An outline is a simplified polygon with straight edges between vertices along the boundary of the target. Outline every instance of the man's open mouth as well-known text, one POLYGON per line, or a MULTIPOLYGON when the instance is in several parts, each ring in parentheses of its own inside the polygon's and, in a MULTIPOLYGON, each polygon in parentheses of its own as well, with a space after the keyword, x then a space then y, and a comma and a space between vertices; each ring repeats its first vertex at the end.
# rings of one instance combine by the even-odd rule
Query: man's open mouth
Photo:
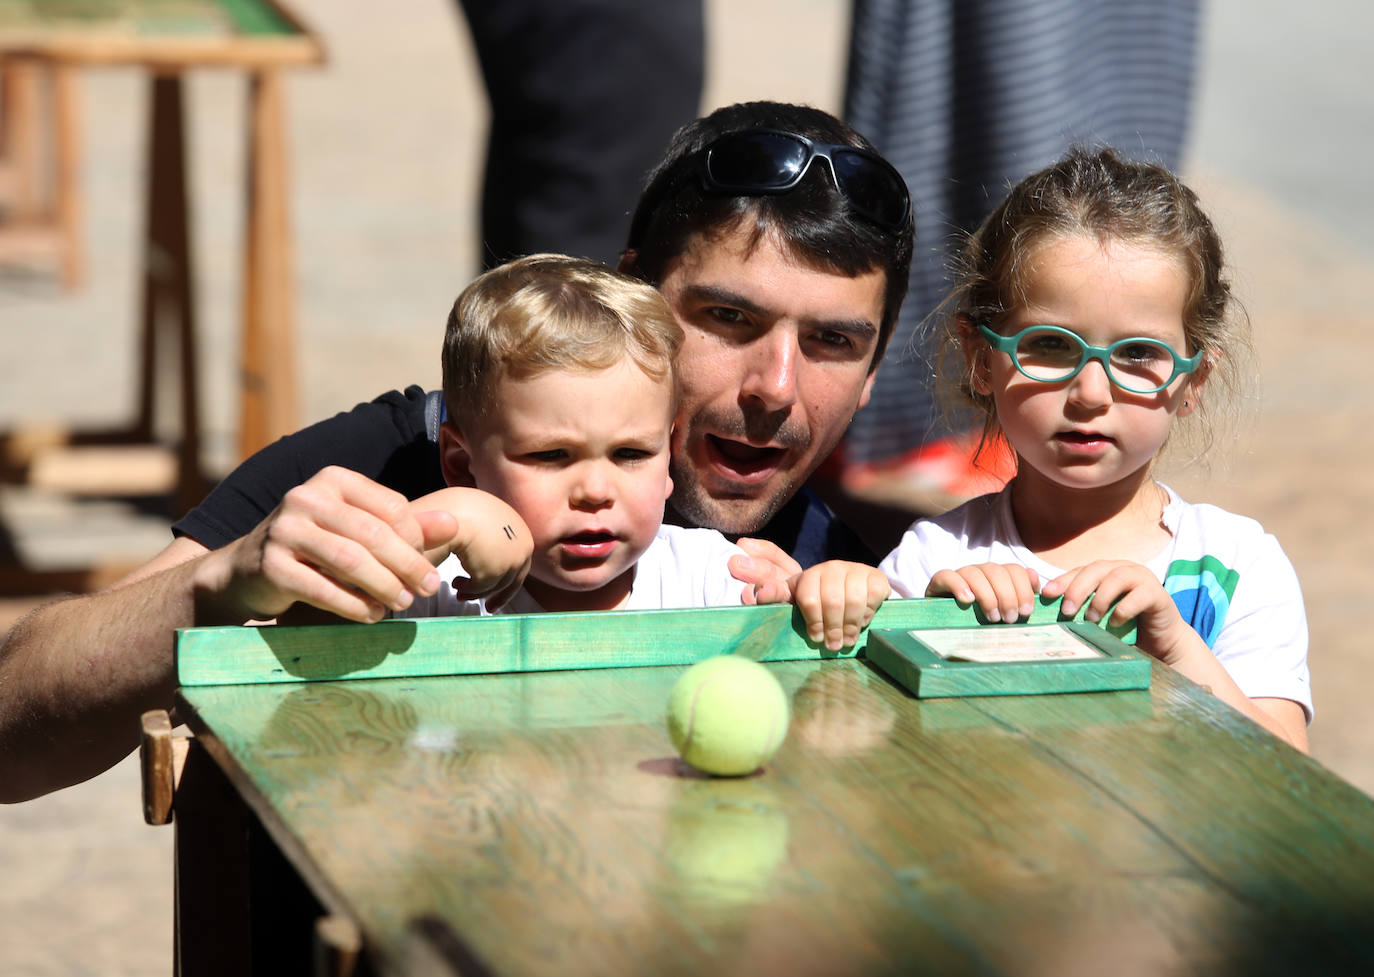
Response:
POLYGON ((710 449, 712 462, 737 476, 746 477, 772 471, 780 464, 785 454, 785 449, 773 447, 758 447, 739 441, 724 439, 708 434, 705 440, 710 449))

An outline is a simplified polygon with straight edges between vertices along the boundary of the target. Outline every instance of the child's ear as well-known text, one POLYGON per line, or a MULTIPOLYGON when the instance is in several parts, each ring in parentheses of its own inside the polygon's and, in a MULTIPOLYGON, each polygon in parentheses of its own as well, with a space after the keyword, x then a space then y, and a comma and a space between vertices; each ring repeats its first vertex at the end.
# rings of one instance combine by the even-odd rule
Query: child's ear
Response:
POLYGON ((969 386, 974 393, 983 396, 991 395, 988 355, 991 348, 976 330, 970 317, 959 313, 955 323, 959 339, 960 348, 963 354, 969 377, 969 386))
POLYGON ((1215 366, 1217 354, 1209 353, 1204 359, 1198 369, 1188 376, 1184 391, 1184 398, 1177 412, 1177 417, 1186 417, 1198 410, 1202 403, 1204 394, 1205 384, 1215 366))
POLYGON ((439 432, 439 442, 441 466, 446 483, 451 486, 476 488, 470 469, 470 458, 462 433, 451 420, 443 423, 439 432))

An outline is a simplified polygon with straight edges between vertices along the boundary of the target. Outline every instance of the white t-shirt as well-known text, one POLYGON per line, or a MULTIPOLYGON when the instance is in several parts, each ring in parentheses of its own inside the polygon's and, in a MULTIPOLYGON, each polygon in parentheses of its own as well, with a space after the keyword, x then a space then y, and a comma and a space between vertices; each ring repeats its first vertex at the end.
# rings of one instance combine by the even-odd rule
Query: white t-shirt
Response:
MULTIPOLYGON (((1313 710, 1307 661, 1308 632, 1301 590, 1295 571, 1273 535, 1266 533, 1259 522, 1210 505, 1187 503, 1166 487, 1169 499, 1162 518, 1173 539, 1148 565, 1172 596, 1184 619, 1198 632, 1247 696, 1283 698, 1301 703, 1310 722, 1313 710)), ((974 499, 943 515, 915 522, 880 566, 899 596, 921 597, 935 572, 988 562, 1018 564, 1034 569, 1045 582, 1072 568, 1053 567, 1025 547, 1014 523, 1009 488, 974 499)))
MULTIPOLYGON (((623 609, 636 610, 717 606, 741 605, 744 583, 731 576, 727 564, 729 558, 745 552, 715 530, 664 525, 636 565, 631 593, 623 609)), ((408 609, 392 615, 401 619, 446 616, 491 616, 483 601, 460 598, 452 589, 451 580, 466 574, 457 556, 451 555, 438 566, 441 581, 440 588, 433 596, 417 599, 408 609)), ((495 613, 501 614, 541 613, 545 610, 522 588, 510 601, 495 613)))

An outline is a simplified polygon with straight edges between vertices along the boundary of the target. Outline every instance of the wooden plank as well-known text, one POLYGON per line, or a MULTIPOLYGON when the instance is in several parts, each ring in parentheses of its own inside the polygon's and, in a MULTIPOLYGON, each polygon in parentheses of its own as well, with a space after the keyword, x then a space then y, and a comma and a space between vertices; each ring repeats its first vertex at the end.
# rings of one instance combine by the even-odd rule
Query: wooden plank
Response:
MULTIPOLYGON (((867 631, 855 647, 835 654, 807 640, 800 615, 790 604, 759 607, 510 615, 481 618, 443 618, 301 627, 225 627, 179 629, 176 639, 177 675, 182 686, 468 674, 690 663, 719 653, 734 652, 772 661, 852 657, 865 649, 867 631)), ((976 626, 979 616, 950 599, 888 600, 875 615, 869 629, 976 626)), ((1030 620, 1046 624, 1058 620, 1058 602, 1040 602, 1030 620)))

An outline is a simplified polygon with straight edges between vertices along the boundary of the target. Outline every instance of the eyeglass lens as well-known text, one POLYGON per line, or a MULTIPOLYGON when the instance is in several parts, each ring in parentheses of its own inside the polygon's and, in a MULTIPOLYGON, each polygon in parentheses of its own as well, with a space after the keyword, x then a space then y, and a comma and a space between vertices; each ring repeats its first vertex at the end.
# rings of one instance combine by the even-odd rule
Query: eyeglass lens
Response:
MULTIPOLYGON (((1152 392, 1168 384, 1174 375, 1174 353, 1166 344, 1147 339, 1134 339, 1124 344, 1110 348, 1108 371, 1110 379, 1124 389, 1135 392, 1152 392)), ((1017 362, 1026 373, 1036 379, 1053 381, 1066 378, 1076 370, 1086 357, 1085 344, 1076 336, 1048 330, 1033 330, 1021 336, 1016 349, 1017 362)))

